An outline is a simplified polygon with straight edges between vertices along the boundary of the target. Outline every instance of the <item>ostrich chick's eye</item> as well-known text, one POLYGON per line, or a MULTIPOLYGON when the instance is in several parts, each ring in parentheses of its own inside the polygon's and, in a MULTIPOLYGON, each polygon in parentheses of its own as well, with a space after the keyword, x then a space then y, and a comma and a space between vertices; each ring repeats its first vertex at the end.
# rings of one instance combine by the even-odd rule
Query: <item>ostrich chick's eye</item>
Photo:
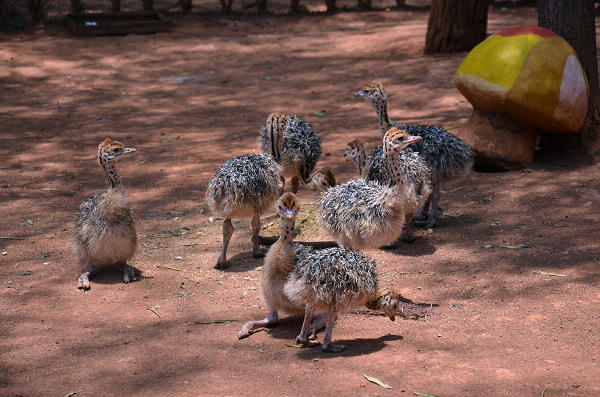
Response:
POLYGON ((119 149, 118 148, 114 148, 113 151, 115 153, 119 151, 119 149))

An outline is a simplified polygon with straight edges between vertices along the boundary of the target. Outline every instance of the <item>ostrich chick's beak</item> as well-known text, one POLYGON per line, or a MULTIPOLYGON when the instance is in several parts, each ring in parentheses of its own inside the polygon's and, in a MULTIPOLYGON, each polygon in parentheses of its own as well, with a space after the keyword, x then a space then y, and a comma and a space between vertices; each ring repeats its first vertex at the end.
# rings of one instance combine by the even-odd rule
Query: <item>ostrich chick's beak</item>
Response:
POLYGON ((364 96, 364 92, 362 91, 358 91, 360 92, 357 92, 353 95, 356 97, 360 97, 364 96))
POLYGON ((421 136, 409 136, 404 142, 407 144, 411 144, 419 142, 423 139, 422 138, 421 136))
POLYGON ((395 314, 398 308, 398 301, 394 299, 388 304, 384 306, 382 310, 387 314, 391 321, 395 321, 395 314))
POLYGON ((125 147, 122 152, 122 154, 126 154, 135 152, 136 150, 135 148, 131 148, 125 147))
POLYGON ((283 209, 285 210, 281 210, 280 213, 281 217, 285 219, 292 219, 295 217, 296 213, 293 209, 283 209))

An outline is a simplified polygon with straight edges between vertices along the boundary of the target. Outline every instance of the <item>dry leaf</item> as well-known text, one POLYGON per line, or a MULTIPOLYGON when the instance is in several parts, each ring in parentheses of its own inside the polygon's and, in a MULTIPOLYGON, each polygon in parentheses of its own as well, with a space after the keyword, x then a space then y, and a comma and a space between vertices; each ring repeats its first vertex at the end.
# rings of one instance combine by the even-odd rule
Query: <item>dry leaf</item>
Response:
POLYGON ((517 246, 509 245, 500 245, 500 247, 510 249, 521 249, 525 247, 524 244, 521 244, 517 246))
POLYGON ((392 389, 392 387, 384 383, 378 379, 373 377, 371 377, 363 373, 363 375, 367 380, 380 386, 388 389, 392 389))

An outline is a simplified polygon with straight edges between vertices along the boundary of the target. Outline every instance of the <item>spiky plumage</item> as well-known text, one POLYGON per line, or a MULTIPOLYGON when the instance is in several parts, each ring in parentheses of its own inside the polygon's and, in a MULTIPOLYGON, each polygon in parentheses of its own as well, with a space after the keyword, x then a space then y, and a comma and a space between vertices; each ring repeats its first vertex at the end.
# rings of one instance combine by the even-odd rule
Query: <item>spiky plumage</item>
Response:
POLYGON ((421 139, 392 128, 384 137, 384 154, 388 171, 391 175, 388 185, 382 185, 376 182, 363 179, 351 180, 329 189, 320 197, 318 205, 322 225, 342 246, 352 249, 374 248, 393 241, 400 235, 405 218, 406 210, 413 207, 414 193, 411 197, 410 191, 405 184, 403 171, 398 159, 398 153, 411 144, 421 139))
POLYGON ((254 154, 231 158, 221 166, 208 185, 206 195, 207 202, 211 209, 223 217, 232 218, 239 218, 252 217, 256 211, 262 213, 271 207, 277 198, 279 183, 280 167, 270 158, 261 154, 254 154))
POLYGON ((226 163, 222 165, 208 185, 206 193, 207 202, 211 209, 225 218, 223 226, 223 251, 215 267, 220 268, 228 267, 230 263, 226 259, 227 246, 233 233, 232 218, 245 218, 252 217, 253 247, 253 256, 258 257, 263 255, 258 244, 258 233, 260 229, 260 215, 272 205, 278 197, 280 186, 280 166, 269 157, 261 154, 255 154, 231 158, 226 163))
POLYGON ((264 154, 269 155, 282 166, 281 178, 285 184, 285 178, 292 178, 292 192, 296 193, 299 181, 305 184, 310 183, 310 175, 322 154, 320 136, 312 128, 310 124, 295 116, 290 116, 280 113, 272 113, 268 116, 266 124, 259 132, 259 145, 264 154))
POLYGON ((431 204, 431 211, 422 225, 429 227, 434 226, 439 220, 438 204, 442 186, 461 180, 467 176, 472 168, 474 159, 474 152, 468 144, 439 126, 417 125, 408 125, 390 120, 387 109, 388 103, 388 97, 382 83, 377 81, 372 81, 355 94, 364 98, 376 110, 379 120, 379 131, 382 136, 392 127, 403 130, 412 135, 420 136, 424 138, 417 144, 413 145, 410 150, 420 153, 425 159, 431 171, 432 193, 431 198, 425 205, 431 204))
MULTIPOLYGON (((430 171, 424 160, 418 153, 409 150, 410 147, 405 150, 401 151, 398 156, 398 165, 400 166, 402 178, 402 183, 406 188, 406 204, 405 208, 406 218, 405 230, 401 240, 408 241, 413 241, 414 239, 411 226, 413 214, 424 205, 431 192, 430 171)), ((367 180, 374 181, 383 185, 389 185, 391 180, 391 175, 385 159, 382 146, 378 146, 373 149, 370 155, 366 156, 365 144, 359 139, 354 139, 347 144, 345 155, 347 161, 353 160, 358 171, 362 178, 367 180)))
POLYGON ((365 305, 372 310, 383 310, 394 322, 396 310, 398 306, 398 295, 390 289, 378 291, 378 284, 376 272, 376 264, 373 260, 358 252, 342 247, 334 247, 320 250, 311 250, 296 256, 296 264, 289 274, 289 278, 284 287, 284 292, 291 302, 300 307, 305 307, 305 317, 302 330, 297 338, 297 342, 307 344, 309 327, 316 316, 324 316, 326 329, 322 348, 327 352, 341 352, 346 346, 331 344, 331 334, 338 313, 361 305, 365 305))
POLYGON ((126 262, 133 257, 137 246, 137 235, 133 211, 127 202, 115 164, 117 159, 121 156, 136 151, 132 148, 126 148, 120 143, 107 138, 98 147, 98 162, 104 169, 108 179, 108 187, 105 191, 87 199, 80 205, 74 227, 73 250, 84 272, 79 279, 78 288, 85 289, 90 289, 89 277, 99 268, 110 266, 115 266, 124 272, 123 281, 127 283, 135 280, 134 270, 126 262))
POLYGON ((332 309, 338 312, 360 305, 364 305, 367 301, 371 300, 377 291, 377 284, 376 265, 374 261, 358 252, 341 247, 333 247, 309 252, 297 259, 296 266, 291 272, 285 287, 286 295, 294 302, 300 303, 310 301, 313 307, 323 313, 332 309))

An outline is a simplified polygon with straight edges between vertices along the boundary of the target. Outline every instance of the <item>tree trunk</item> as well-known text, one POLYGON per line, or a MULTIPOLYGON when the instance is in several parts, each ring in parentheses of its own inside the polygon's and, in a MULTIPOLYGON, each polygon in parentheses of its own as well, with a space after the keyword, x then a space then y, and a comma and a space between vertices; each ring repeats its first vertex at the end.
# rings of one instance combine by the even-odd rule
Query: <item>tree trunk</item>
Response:
POLYGON ((595 0, 539 0, 538 22, 539 26, 551 30, 565 39, 574 49, 577 53, 588 81, 590 96, 588 100, 588 110, 583 126, 577 134, 543 134, 541 142, 542 148, 549 151, 563 151, 567 149, 580 148, 584 146, 586 142, 597 139, 600 125, 600 90, 598 72, 596 46, 595 17, 595 0))
POLYGON ((38 24, 40 20, 41 0, 28 0, 28 6, 31 20, 34 25, 38 24))
POLYGON ((489 0, 432 0, 424 53, 426 54, 449 53, 455 52, 468 51, 485 39, 487 35, 487 19, 489 0))
POLYGON ((82 10, 81 1, 79 0, 71 0, 73 14, 81 14, 83 9, 82 10))

